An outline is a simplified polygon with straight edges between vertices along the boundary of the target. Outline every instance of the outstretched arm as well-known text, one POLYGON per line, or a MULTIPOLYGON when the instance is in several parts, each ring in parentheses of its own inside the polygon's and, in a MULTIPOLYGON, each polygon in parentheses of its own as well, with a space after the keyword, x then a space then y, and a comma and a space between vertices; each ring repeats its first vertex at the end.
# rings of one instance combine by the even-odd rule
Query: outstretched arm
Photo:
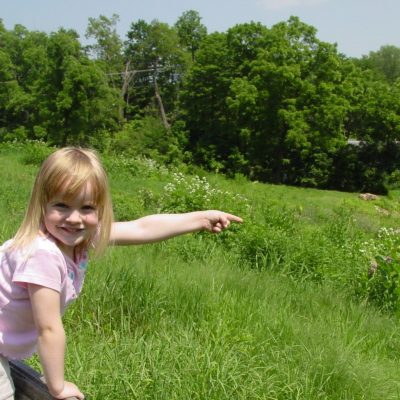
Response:
POLYGON ((65 335, 60 313, 60 294, 56 291, 39 285, 29 284, 28 289, 31 302, 34 321, 38 332, 38 351, 43 370, 46 383, 52 396, 58 399, 64 399, 75 396, 79 399, 83 399, 84 397, 80 390, 73 383, 64 381, 64 363, 65 341, 65 335))
POLYGON ((150 215, 133 221, 123 222, 115 222, 112 227, 110 239, 111 244, 142 244, 160 241, 184 234, 203 230, 218 233, 229 227, 231 222, 242 222, 241 218, 231 214, 215 210, 210 210, 206 211, 201 211, 177 214, 160 214, 150 215))

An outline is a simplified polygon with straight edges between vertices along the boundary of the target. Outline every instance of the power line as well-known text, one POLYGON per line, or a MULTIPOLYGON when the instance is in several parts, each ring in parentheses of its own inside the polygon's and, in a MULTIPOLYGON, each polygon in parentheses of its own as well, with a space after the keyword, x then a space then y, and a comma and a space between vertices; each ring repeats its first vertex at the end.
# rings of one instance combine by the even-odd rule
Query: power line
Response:
MULTIPOLYGON (((132 70, 121 72, 116 72, 106 73, 107 76, 114 75, 123 75, 140 73, 145 72, 158 71, 162 71, 166 70, 171 69, 171 66, 169 66, 170 67, 165 67, 161 68, 157 67, 158 68, 152 68, 137 70, 132 70)), ((172 66, 176 68, 178 66, 172 66)))
POLYGON ((134 74, 144 72, 148 72, 156 70, 154 69, 156 68, 151 68, 151 69, 133 70, 121 72, 106 73, 107 76, 114 75, 121 75, 134 74))

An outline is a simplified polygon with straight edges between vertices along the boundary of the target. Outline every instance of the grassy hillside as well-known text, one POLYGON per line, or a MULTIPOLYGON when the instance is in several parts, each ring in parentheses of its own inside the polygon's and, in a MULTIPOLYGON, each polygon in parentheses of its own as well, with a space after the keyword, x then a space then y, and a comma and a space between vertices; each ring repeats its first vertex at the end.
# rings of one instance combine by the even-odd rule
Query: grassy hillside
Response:
MULTIPOLYGON (((398 247, 396 234, 383 235, 381 227, 397 227, 400 219, 397 193, 370 203, 363 201, 353 194, 250 183, 243 179, 227 180, 215 175, 188 176, 178 171, 170 171, 147 160, 105 159, 109 171, 117 219, 134 218, 145 214, 162 211, 176 212, 200 208, 220 208, 242 215, 246 222, 220 235, 194 234, 151 245, 110 249, 105 257, 91 262, 82 296, 68 311, 64 318, 68 339, 67 368, 68 379, 77 382, 90 399, 247 399, 369 399, 400 399, 400 330, 397 316, 396 275, 390 285, 378 273, 368 279, 370 256, 377 248, 385 256, 398 247)), ((37 145, 21 146, 0 147, 0 240, 5 240, 13 234, 21 219, 41 154, 47 152, 37 145)), ((385 266, 397 269, 397 258, 385 266)), ((38 367, 35 357, 29 362, 38 367)))

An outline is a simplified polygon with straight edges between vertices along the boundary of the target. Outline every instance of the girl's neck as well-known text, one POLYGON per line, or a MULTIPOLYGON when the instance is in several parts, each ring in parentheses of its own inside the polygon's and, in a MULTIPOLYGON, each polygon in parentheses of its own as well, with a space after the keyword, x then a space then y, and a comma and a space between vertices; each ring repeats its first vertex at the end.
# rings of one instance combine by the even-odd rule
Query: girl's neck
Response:
POLYGON ((73 261, 75 262, 76 258, 76 247, 74 248, 66 248, 60 243, 56 240, 55 241, 56 243, 59 248, 64 255, 65 256, 69 258, 73 261))

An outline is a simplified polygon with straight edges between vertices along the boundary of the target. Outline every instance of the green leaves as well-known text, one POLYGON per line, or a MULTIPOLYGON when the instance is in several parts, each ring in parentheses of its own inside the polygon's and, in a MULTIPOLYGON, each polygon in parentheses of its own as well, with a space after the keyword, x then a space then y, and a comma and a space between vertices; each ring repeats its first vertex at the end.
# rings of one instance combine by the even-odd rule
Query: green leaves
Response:
POLYGON ((329 162, 320 163, 328 167, 316 173, 315 148, 321 154, 320 159, 329 159, 332 150, 345 142, 343 129, 348 102, 340 85, 343 78, 341 67, 342 62, 334 46, 318 41, 315 36, 315 29, 300 22, 298 18, 291 18, 285 23, 278 24, 269 29, 255 23, 238 25, 230 29, 226 34, 210 35, 198 52, 196 62, 186 83, 184 105, 189 111, 186 116, 194 146, 214 146, 221 157, 226 171, 231 168, 230 161, 236 153, 245 158, 240 164, 257 178, 265 180, 300 184, 307 181, 307 173, 316 186, 325 184, 329 173, 329 162), (296 175, 301 175, 304 179, 299 179, 296 175))
POLYGON ((400 312, 400 242, 398 230, 387 228, 381 228, 376 238, 372 239, 364 244, 361 250, 365 255, 370 264, 369 273, 364 285, 364 289, 369 300, 383 309, 396 312, 400 312))
POLYGON ((0 80, 8 83, 0 85, 0 104, 2 124, 9 131, 3 139, 11 140, 40 139, 56 145, 83 144, 90 142, 90 137, 95 135, 101 130, 113 128, 118 118, 117 108, 119 93, 110 87, 102 70, 84 54, 82 47, 75 32, 62 29, 49 35, 38 32, 30 32, 18 25, 13 31, 2 33, 4 46, 0 51, 1 66, 0 71, 0 80))
POLYGON ((393 46, 385 46, 361 60, 351 60, 338 53, 336 45, 320 41, 315 28, 294 17, 270 27, 254 22, 235 25, 225 32, 208 34, 198 12, 190 10, 183 13, 173 26, 157 20, 149 22, 140 19, 132 23, 124 43, 116 32, 118 16, 90 18, 86 35, 95 42, 83 48, 75 31, 62 29, 49 35, 41 32, 31 32, 19 24, 9 32, 0 24, 0 108, 1 140, 41 139, 56 145, 74 144, 89 145, 104 149, 114 145, 128 152, 140 151, 176 164, 189 159, 214 171, 221 171, 231 175, 239 173, 258 180, 280 183, 346 190, 385 192, 387 177, 400 168, 400 152, 396 143, 400 141, 400 85, 399 81, 400 50, 393 46), (355 138, 363 146, 348 148, 347 141, 355 138), (158 119, 162 121, 160 129, 147 122, 158 119), (132 129, 132 124, 143 120, 143 128, 132 129), (134 139, 141 143, 132 145, 134 139))
POLYGON ((193 63, 195 60, 195 54, 199 48, 203 39, 207 36, 207 29, 201 22, 201 18, 198 12, 193 10, 190 10, 183 13, 178 19, 175 25, 179 37, 180 43, 184 46, 190 51, 193 63))

